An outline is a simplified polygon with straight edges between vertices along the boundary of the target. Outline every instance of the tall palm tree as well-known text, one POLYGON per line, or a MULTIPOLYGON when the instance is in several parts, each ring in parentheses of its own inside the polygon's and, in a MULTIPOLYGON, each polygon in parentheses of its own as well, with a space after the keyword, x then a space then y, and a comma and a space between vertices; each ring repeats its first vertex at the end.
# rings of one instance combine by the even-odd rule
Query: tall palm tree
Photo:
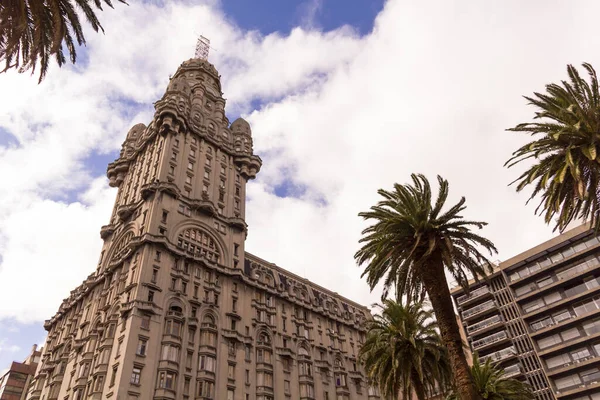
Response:
MULTIPOLYGON (((0 5, 0 61, 5 64, 2 72, 15 68, 22 72, 31 69, 33 74, 39 62, 40 67, 39 82, 42 81, 47 71, 50 58, 54 57, 60 67, 66 62, 63 47, 63 42, 72 63, 76 63, 76 45, 82 45, 86 43, 78 12, 82 13, 94 31, 104 31, 95 13, 94 7, 101 10, 103 3, 113 8, 111 0, 1 0, 0 5)), ((118 1, 126 4, 125 0, 118 1)))
MULTIPOLYGON (((486 359, 485 363, 481 364, 476 352, 473 356, 473 364, 471 368, 471 372, 478 391, 482 398, 488 400, 532 400, 534 396, 531 386, 516 379, 506 378, 503 369, 493 364, 490 358, 486 359)), ((451 392, 446 400, 459 400, 461 396, 457 396, 455 392, 451 392)))
POLYGON ((534 212, 544 215, 546 223, 550 223, 553 218, 557 219, 555 228, 562 232, 571 221, 579 219, 588 220, 597 231, 600 227, 600 155, 598 150, 600 142, 600 96, 596 72, 590 64, 584 63, 583 66, 589 76, 589 82, 580 76, 576 68, 571 65, 567 67, 569 81, 547 85, 545 94, 535 92, 533 97, 524 96, 535 109, 535 122, 522 123, 508 130, 527 133, 536 138, 514 152, 505 165, 510 167, 527 160, 528 168, 512 183, 519 182, 516 188, 518 192, 531 185, 533 190, 528 202, 539 194, 542 200, 534 212))
POLYGON ((375 223, 363 231, 363 237, 359 240, 363 245, 354 256, 359 265, 367 264, 362 276, 366 276, 371 290, 383 279, 385 297, 390 288, 395 288, 397 297, 422 298, 426 293, 429 298, 437 320, 443 342, 447 348, 454 381, 462 399, 471 400, 479 398, 471 377, 469 369, 463 350, 463 344, 455 314, 445 273, 447 271, 468 293, 468 282, 470 275, 476 279, 486 275, 486 270, 492 272, 491 264, 479 249, 485 250, 492 254, 497 251, 493 243, 471 231, 472 227, 481 228, 487 223, 463 220, 460 214, 466 207, 464 197, 447 211, 442 212, 447 199, 449 186, 447 181, 438 176, 439 190, 437 200, 433 204, 430 184, 425 176, 412 174, 413 184, 395 184, 393 192, 379 189, 378 193, 385 198, 367 212, 363 212, 358 215, 375 223))
POLYGON ((359 353, 359 357, 364 365, 369 380, 375 384, 384 398, 398 399, 400 394, 405 399, 410 399, 413 392, 419 400, 423 400, 437 389, 444 388, 449 382, 450 372, 446 353, 436 328, 437 324, 433 318, 433 313, 425 309, 421 302, 406 305, 387 299, 381 305, 377 305, 380 311, 368 325, 367 338, 359 353))

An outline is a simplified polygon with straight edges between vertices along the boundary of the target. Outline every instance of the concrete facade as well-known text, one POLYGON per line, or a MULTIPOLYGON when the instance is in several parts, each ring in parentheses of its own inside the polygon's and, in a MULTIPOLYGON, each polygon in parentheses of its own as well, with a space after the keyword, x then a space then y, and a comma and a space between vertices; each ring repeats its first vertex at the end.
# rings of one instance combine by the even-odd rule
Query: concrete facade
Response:
POLYGON ((473 284, 468 296, 460 289, 455 289, 452 294, 471 349, 478 352, 482 361, 490 357, 504 367, 506 374, 526 381, 534 388, 537 398, 543 400, 600 400, 600 240, 585 226, 580 226, 499 264, 488 280, 473 284))
POLYGON ((263 162, 254 154, 250 125, 241 118, 230 124, 224 113, 225 104, 218 73, 208 61, 193 59, 184 62, 173 76, 163 97, 155 104, 156 114, 149 125, 137 124, 128 133, 119 158, 108 166, 109 185, 119 188, 110 222, 99 231, 105 243, 95 271, 64 300, 56 315, 44 324, 49 334, 38 373, 29 390, 29 400, 86 399, 146 400, 205 399, 247 400, 299 399, 352 400, 376 398, 357 362, 358 349, 365 337, 364 322, 370 315, 368 309, 245 251, 246 183, 257 175, 263 162))
POLYGON ((41 348, 38 352, 37 345, 34 345, 31 352, 23 362, 13 362, 8 370, 4 375, 0 377, 0 400, 25 400, 27 394, 27 390, 35 374, 37 366, 40 360, 41 352, 41 348))

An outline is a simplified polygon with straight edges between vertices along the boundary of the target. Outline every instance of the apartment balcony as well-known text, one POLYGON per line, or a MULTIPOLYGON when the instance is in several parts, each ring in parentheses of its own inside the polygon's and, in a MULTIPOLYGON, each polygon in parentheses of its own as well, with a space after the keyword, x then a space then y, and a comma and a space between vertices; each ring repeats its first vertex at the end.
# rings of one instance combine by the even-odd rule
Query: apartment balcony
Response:
POLYGON ((480 362, 483 364, 488 358, 492 360, 492 362, 498 362, 506 360, 513 357, 517 355, 516 349, 512 346, 508 347, 508 348, 480 357, 480 362))
POLYGON ((480 350, 488 347, 495 344, 499 344, 505 342, 509 340, 508 336, 505 331, 498 332, 478 340, 472 342, 473 350, 480 350))
POLYGON ((464 310, 462 313, 463 320, 467 321, 476 317, 479 317, 497 309, 496 304, 493 300, 491 300, 484 303, 468 309, 464 310))
POLYGON ((459 307, 465 306, 472 303, 478 299, 482 299, 485 297, 491 297, 492 295, 490 290, 488 286, 486 285, 473 290, 467 295, 463 295, 457 298, 457 303, 459 307))
POLYGON ((556 376, 579 368, 588 367, 592 364, 595 364, 599 361, 598 357, 593 354, 578 359, 552 368, 547 371, 547 376, 556 376))
POLYGON ((570 398, 574 398, 578 394, 600 388, 600 377, 596 376, 597 380, 575 385, 558 390, 555 393, 557 399, 570 398))
POLYGON ((507 378, 511 378, 521 374, 522 373, 521 368, 519 364, 514 364, 504 369, 504 377, 507 378))
POLYGON ((503 318, 499 315, 495 315, 482 321, 476 323, 472 325, 467 326, 466 330, 469 335, 475 335, 484 333, 489 330, 493 329, 503 323, 503 318))

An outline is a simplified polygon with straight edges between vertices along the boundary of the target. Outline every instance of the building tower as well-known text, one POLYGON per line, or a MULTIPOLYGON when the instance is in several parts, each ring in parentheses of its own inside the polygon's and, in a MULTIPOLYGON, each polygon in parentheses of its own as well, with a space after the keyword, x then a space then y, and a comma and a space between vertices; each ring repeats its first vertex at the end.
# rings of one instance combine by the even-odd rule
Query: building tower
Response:
POLYGON ((156 112, 150 125, 136 124, 127 134, 119 158, 108 166, 109 185, 119 188, 110 222, 100 229, 104 244, 96 270, 63 302, 57 314, 44 324, 49 334, 37 375, 29 389, 29 399, 143 399, 219 399, 236 400, 311 399, 319 398, 348 400, 378 398, 368 386, 356 358, 364 333, 363 323, 369 316, 368 309, 246 252, 244 246, 247 230, 245 219, 246 184, 261 170, 261 159, 253 153, 251 126, 241 118, 230 124, 225 114, 219 74, 206 59, 196 58, 184 62, 172 77, 163 97, 155 105, 156 112))

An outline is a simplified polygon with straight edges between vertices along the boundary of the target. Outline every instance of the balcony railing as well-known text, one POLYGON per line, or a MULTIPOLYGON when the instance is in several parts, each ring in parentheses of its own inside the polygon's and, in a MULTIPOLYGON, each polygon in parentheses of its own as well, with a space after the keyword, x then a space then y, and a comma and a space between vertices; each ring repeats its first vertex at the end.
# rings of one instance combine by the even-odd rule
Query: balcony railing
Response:
POLYGON ((490 359, 494 362, 500 361, 505 359, 515 354, 516 354, 516 349, 512 346, 507 348, 490 354, 482 357, 480 358, 480 362, 483 363, 489 358, 490 359))
POLYGON ((459 305, 470 299, 472 299, 480 296, 484 294, 490 293, 488 286, 483 286, 479 288, 470 292, 469 295, 464 295, 457 298, 457 301, 459 305))
POLYGON ((473 342, 472 345, 474 350, 496 342, 498 342, 507 338, 509 338, 508 337, 505 331, 501 331, 486 337, 473 342))
POLYGON ((474 307, 466 310, 462 312, 463 318, 467 318, 477 314, 484 311, 494 308, 495 308, 495 301, 491 300, 484 303, 474 307))
POLYGON ((521 369, 519 364, 514 364, 504 369, 504 377, 507 378, 513 377, 521 373, 521 369))
POLYGON ((487 327, 495 324, 502 321, 502 319, 499 315, 495 315, 495 316, 489 318, 472 325, 467 326, 467 332, 471 334, 487 327))

